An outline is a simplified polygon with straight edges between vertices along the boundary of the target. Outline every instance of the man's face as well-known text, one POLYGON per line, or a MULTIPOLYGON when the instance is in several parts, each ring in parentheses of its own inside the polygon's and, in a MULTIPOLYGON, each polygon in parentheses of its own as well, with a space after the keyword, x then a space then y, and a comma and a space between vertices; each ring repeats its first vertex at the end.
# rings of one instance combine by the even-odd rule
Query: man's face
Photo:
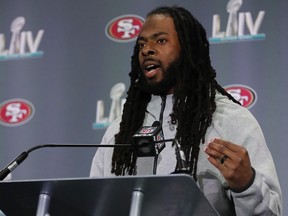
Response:
MULTIPOLYGON (((180 54, 180 46, 176 30, 175 29, 174 23, 172 18, 168 16, 162 15, 152 15, 147 18, 142 28, 142 30, 138 38, 139 54, 139 63, 143 73, 146 80, 145 86, 149 88, 149 86, 154 87, 160 87, 168 85, 166 79, 168 79, 167 76, 170 76, 170 84, 172 75, 175 80, 176 70, 169 70, 170 75, 167 73, 167 69, 171 69, 171 65, 175 63, 178 59, 180 54)), ((173 86, 169 86, 165 93, 173 93, 173 86)))

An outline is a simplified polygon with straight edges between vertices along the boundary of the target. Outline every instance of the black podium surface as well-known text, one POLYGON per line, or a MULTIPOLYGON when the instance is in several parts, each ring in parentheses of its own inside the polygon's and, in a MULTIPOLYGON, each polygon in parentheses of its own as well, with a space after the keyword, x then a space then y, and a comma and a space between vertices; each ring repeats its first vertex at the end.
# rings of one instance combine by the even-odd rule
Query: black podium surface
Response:
POLYGON ((23 215, 27 216, 39 214, 39 196, 43 195, 50 198, 48 211, 51 216, 83 216, 87 215, 112 216, 116 215, 119 216, 137 215, 146 216, 168 216, 191 215, 211 216, 218 215, 190 176, 182 175, 156 176, 137 176, 106 178, 89 178, 36 180, 22 181, 0 182, 0 209, 8 216, 18 216, 23 215), (138 209, 138 213, 135 213, 135 203, 138 209))

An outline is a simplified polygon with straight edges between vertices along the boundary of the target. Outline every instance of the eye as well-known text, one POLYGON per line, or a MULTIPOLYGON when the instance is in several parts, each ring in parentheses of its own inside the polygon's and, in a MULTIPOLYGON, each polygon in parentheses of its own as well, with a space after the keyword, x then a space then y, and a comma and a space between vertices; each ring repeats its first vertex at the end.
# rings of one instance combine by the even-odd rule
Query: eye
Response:
POLYGON ((140 49, 144 47, 145 45, 145 43, 143 42, 138 42, 138 46, 140 49))
POLYGON ((167 41, 167 40, 163 38, 159 38, 161 39, 158 39, 157 43, 161 44, 165 44, 167 41))

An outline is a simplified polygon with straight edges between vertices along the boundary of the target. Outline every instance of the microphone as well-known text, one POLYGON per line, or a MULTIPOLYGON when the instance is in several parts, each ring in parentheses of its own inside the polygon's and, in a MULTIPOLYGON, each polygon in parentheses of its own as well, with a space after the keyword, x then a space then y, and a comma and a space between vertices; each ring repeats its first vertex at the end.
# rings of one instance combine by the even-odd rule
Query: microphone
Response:
POLYGON ((161 123, 159 121, 155 121, 151 126, 142 126, 133 136, 133 143, 136 148, 136 153, 137 157, 154 157, 153 174, 156 174, 158 156, 165 147, 165 142, 172 142, 172 146, 175 145, 176 161, 177 161, 176 170, 173 174, 180 173, 185 173, 185 174, 189 173, 186 157, 181 147, 179 142, 176 138, 174 139, 164 139, 164 135, 162 129, 161 123))
POLYGON ((121 148, 126 147, 135 148, 135 146, 128 144, 107 145, 105 144, 44 144, 42 145, 38 145, 33 147, 28 150, 23 152, 11 162, 3 169, 0 172, 0 181, 1 181, 6 178, 6 176, 19 166, 28 156, 31 152, 37 149, 48 147, 109 147, 116 148, 120 147, 121 148))
POLYGON ((132 138, 134 146, 136 147, 136 155, 139 157, 154 157, 160 153, 165 147, 165 141, 174 141, 172 140, 164 140, 164 135, 162 129, 162 127, 159 121, 155 121, 152 125, 153 126, 143 126, 134 134, 132 138))
POLYGON ((0 176, 0 180, 4 180, 8 175, 10 173, 17 167, 27 158, 28 154, 26 151, 24 152, 23 152, 15 159, 2 170, 1 169, 0 176))

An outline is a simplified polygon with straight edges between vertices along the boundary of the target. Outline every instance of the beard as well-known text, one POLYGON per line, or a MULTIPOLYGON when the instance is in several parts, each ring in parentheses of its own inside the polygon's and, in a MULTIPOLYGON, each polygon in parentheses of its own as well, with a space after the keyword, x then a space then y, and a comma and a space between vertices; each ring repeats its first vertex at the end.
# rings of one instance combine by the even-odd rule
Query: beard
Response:
POLYGON ((181 67, 181 62, 180 58, 177 58, 177 59, 170 63, 166 70, 163 70, 163 78, 161 81, 153 83, 152 82, 148 82, 144 75, 142 71, 140 72, 141 74, 138 84, 138 88, 147 93, 155 95, 165 95, 176 85, 177 81, 177 72, 181 67))

